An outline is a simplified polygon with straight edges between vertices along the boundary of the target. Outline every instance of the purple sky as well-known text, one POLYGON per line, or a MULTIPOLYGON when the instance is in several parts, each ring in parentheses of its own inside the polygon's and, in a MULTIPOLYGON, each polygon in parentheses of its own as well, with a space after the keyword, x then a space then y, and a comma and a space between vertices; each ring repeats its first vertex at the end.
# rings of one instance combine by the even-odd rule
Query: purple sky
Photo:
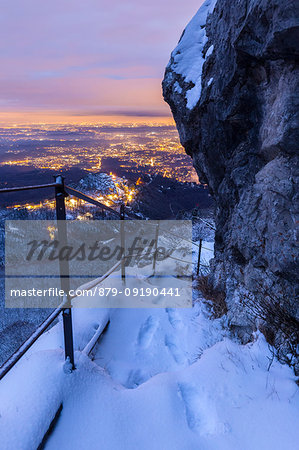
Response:
POLYGON ((85 116, 98 114, 113 115, 169 115, 169 109, 161 98, 161 81, 170 53, 176 44, 184 27, 202 4, 202 0, 130 0, 126 1, 88 0, 1 0, 0 31, 1 62, 0 83, 0 107, 2 114, 32 112, 85 116))

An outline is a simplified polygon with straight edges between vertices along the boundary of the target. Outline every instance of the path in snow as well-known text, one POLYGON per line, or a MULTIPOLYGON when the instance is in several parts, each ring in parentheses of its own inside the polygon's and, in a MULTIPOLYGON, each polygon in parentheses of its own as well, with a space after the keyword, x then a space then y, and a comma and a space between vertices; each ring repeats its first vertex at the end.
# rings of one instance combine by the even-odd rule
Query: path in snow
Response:
MULTIPOLYGON (((252 344, 241 346, 224 337, 221 320, 209 320, 202 306, 198 304, 192 309, 115 310, 111 316, 111 325, 95 352, 95 362, 76 351, 77 370, 70 374, 63 373, 63 350, 54 350, 62 345, 61 324, 51 329, 21 363, 3 379, 0 388, 0 418, 1 450, 30 450, 37 447, 51 416, 62 401, 63 409, 56 427, 46 446, 46 450, 76 450, 88 448, 110 450, 230 450, 234 449, 293 450, 298 442, 299 403, 298 392, 291 369, 274 361, 268 372, 270 352, 262 336, 258 335, 252 344), (177 361, 166 342, 173 341, 184 359, 177 361)), ((106 310, 78 309, 74 311, 76 349, 82 349, 93 334, 97 324, 108 319, 106 310)))
POLYGON ((63 402, 63 410, 53 433, 47 443, 46 450, 81 450, 86 448, 109 450, 281 450, 293 450, 299 441, 299 402, 298 387, 291 369, 274 360, 268 372, 270 352, 264 338, 257 333, 254 343, 242 346, 225 337, 226 319, 210 320, 202 303, 197 303, 193 308, 141 309, 73 309, 76 370, 72 373, 63 373, 63 339, 61 322, 41 338, 18 364, 2 381, 0 387, 0 418, 1 450, 30 450, 37 447, 60 403, 63 402), (106 323, 109 318, 110 322, 108 330, 94 350, 92 361, 81 352, 98 327, 106 323))
MULTIPOLYGON (((110 329, 96 352, 96 364, 82 355, 76 372, 66 377, 64 391, 64 408, 56 428, 47 445, 46 450, 91 448, 109 450, 229 450, 235 449, 250 450, 260 449, 267 450, 294 449, 298 440, 299 400, 297 387, 290 369, 274 361, 268 373, 270 352, 262 336, 258 335, 255 342, 246 346, 241 346, 225 338, 203 351, 200 358, 191 364, 191 360, 177 361, 161 339, 166 332, 170 333, 167 311, 161 310, 153 316, 144 311, 121 310, 115 313, 110 329), (123 331, 130 315, 130 324, 127 335, 136 337, 129 349, 125 349, 128 337, 121 332, 115 337, 114 320, 123 331), (146 340, 148 346, 146 351, 138 339, 142 333, 146 337, 150 329, 151 338, 146 340), (108 350, 118 340, 119 348, 108 357, 108 350), (161 357, 157 352, 157 347, 161 347, 161 357)), ((208 329, 208 319, 198 310, 189 314, 189 321, 208 329)), ((197 345, 192 342, 190 346, 181 336, 176 342, 181 352, 190 351, 189 356, 197 345)), ((222 338, 219 327, 209 330, 214 337, 222 338)), ((187 321, 186 311, 176 311, 187 321)), ((196 334, 194 325, 194 340, 205 335, 196 334)), ((208 344, 204 341, 200 341, 203 346, 208 344)))

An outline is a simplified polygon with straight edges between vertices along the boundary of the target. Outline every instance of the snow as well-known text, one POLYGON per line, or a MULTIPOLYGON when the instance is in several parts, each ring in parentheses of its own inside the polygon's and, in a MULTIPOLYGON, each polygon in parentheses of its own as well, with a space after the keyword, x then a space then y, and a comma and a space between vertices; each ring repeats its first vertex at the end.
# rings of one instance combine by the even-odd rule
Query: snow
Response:
POLYGON ((103 172, 104 173, 88 173, 85 177, 80 180, 78 184, 78 188, 88 192, 92 191, 99 192, 105 195, 111 193, 117 193, 116 187, 111 175, 109 175, 103 172))
MULTIPOLYGON (((166 450, 180 449, 227 450, 234 449, 251 450, 259 448, 273 450, 282 448, 291 450, 295 448, 298 441, 298 421, 299 417, 298 390, 290 369, 274 361, 268 373, 269 351, 262 336, 257 335, 254 343, 242 347, 226 338, 204 351, 199 359, 190 365, 173 371, 162 372, 141 383, 134 389, 127 388, 113 378, 105 366, 97 367, 94 363, 82 356, 79 362, 79 369, 68 378, 64 400, 64 408, 59 422, 46 447, 48 450, 60 448, 69 449, 81 449, 84 442, 84 448, 105 448, 105 450, 130 449, 152 450, 154 448, 162 448, 166 450)), ((150 353, 156 342, 153 338, 146 352, 150 353)), ((110 359, 117 358, 118 354, 111 353, 110 359)))
MULTIPOLYGON (((201 92, 201 82, 202 70, 205 59, 213 52, 213 45, 209 48, 206 55, 203 54, 204 47, 208 39, 205 30, 205 26, 208 14, 212 13, 217 0, 206 0, 193 18, 187 26, 176 48, 172 53, 172 60, 171 67, 174 72, 183 76, 185 82, 192 82, 194 86, 186 91, 187 108, 191 110, 196 106, 200 98, 201 92)), ((178 92, 177 86, 174 90, 178 92)))
POLYGON ((213 53, 214 47, 212 44, 208 49, 206 53, 206 59, 208 57, 213 53))
MULTIPOLYGON (((154 449, 173 450, 232 450, 279 449, 293 450, 299 440, 299 394, 295 376, 290 368, 272 359, 271 351, 261 333, 256 333, 252 343, 242 346, 228 337, 226 317, 211 319, 203 301, 199 297, 192 308, 73 308, 73 320, 76 370, 69 374, 69 362, 64 363, 62 325, 61 321, 41 337, 11 371, 5 376, 0 385, 0 420, 1 450, 27 450, 37 448, 58 408, 63 402, 63 410, 54 430, 46 445, 47 450, 65 449, 100 448, 107 450, 150 450, 154 449), (87 357, 94 335, 104 328, 110 320, 107 331, 91 352, 91 357, 87 357)), ((206 264, 213 256, 213 242, 204 241, 202 259, 206 264)), ((193 258, 197 258, 198 246, 194 245, 193 258)), ((140 279, 147 282, 145 271, 140 279)))
POLYGON ((210 78, 208 82, 208 86, 210 86, 213 81, 213 77, 211 78, 210 78))
MULTIPOLYGON (((37 341, 1 381, 0 386, 0 422, 1 450, 9 450, 13 449, 24 450, 37 448, 63 400, 67 378, 73 375, 69 374, 68 362, 64 362, 62 319, 58 324, 42 335, 37 341)), ((83 350, 96 331, 98 327, 104 328, 109 318, 109 311, 105 309, 73 309, 74 346, 76 351, 75 362, 80 354, 77 350, 83 350)))
MULTIPOLYGON (((204 274, 209 266, 210 260, 213 258, 214 254, 214 242, 207 241, 203 240, 202 243, 201 255, 200 260, 200 272, 204 274)), ((194 277, 196 274, 197 265, 198 261, 199 243, 200 242, 197 242, 197 243, 193 245, 192 256, 194 263, 193 267, 193 271, 194 277)))
POLYGON ((176 92, 180 94, 181 92, 182 94, 182 89, 178 82, 175 82, 174 85, 173 89, 175 93, 176 92))
POLYGON ((105 368, 112 378, 127 388, 133 388, 146 381, 158 373, 174 371, 182 367, 187 367, 194 362, 200 353, 199 344, 202 349, 214 344, 224 332, 221 325, 221 320, 212 322, 205 320, 205 313, 197 304, 194 308, 176 309, 178 308, 130 310, 117 309, 111 314, 109 330, 98 347, 94 359, 96 363, 105 368))
POLYGON ((26 357, 1 380, 0 391, 0 422, 1 450, 6 450, 17 449, 24 450, 37 448, 56 413, 62 399, 64 373, 63 370, 64 358, 62 350, 47 350, 49 351, 38 352, 26 357))

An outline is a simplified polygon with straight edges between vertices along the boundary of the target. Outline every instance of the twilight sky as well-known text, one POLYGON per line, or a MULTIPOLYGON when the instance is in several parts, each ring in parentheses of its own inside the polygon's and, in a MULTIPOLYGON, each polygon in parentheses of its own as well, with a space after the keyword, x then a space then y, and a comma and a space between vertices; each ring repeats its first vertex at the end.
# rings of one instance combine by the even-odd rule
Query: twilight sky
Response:
POLYGON ((0 22, 1 69, 0 76, 0 122, 34 120, 38 119, 47 121, 72 116, 81 121, 100 115, 105 116, 118 116, 132 120, 132 116, 158 116, 168 118, 170 115, 168 106, 163 102, 161 94, 161 82, 168 59, 180 36, 183 29, 203 2, 203 0, 113 0, 0 0, 1 9, 0 22))

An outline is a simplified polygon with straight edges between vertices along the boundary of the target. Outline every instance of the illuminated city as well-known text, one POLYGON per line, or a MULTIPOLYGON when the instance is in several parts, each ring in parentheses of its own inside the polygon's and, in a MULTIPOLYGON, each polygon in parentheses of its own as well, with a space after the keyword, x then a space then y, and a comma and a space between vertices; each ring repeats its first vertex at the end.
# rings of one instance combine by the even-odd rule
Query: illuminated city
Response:
POLYGON ((1 152, 0 157, 0 166, 28 166, 40 169, 48 169, 59 171, 76 166, 82 167, 86 170, 95 172, 101 170, 101 161, 103 157, 117 158, 122 161, 121 167, 125 168, 146 166, 149 173, 160 173, 165 177, 174 178, 180 181, 191 181, 195 182, 197 178, 190 159, 185 153, 179 141, 176 129, 170 126, 144 125, 136 124, 122 126, 118 124, 106 126, 61 126, 57 127, 46 125, 32 128, 28 127, 0 128, 1 149, 7 145, 5 153, 1 152), (30 142, 34 148, 34 153, 28 155, 27 149, 30 142), (21 143, 25 144, 23 149, 21 143))
MULTIPOLYGON (((138 190, 133 184, 129 186, 127 180, 118 177, 111 173, 109 174, 115 188, 109 190, 111 191, 105 194, 95 195, 93 193, 89 193, 90 196, 103 204, 112 208, 118 206, 122 203, 129 205, 135 200, 138 190)), ((55 208, 55 199, 47 199, 38 203, 30 203, 14 204, 6 208, 11 209, 15 209, 24 208, 31 212, 42 208, 53 209, 55 208)), ((86 203, 82 200, 70 195, 65 200, 66 209, 72 211, 78 211, 86 203)), ((92 214, 89 212, 83 215, 80 214, 75 217, 80 220, 84 218, 92 218, 92 214)), ((140 185, 140 181, 136 184, 140 185)))
MULTIPOLYGON (((102 172, 110 175, 114 188, 104 194, 89 192, 89 194, 107 206, 114 207, 123 202, 128 205, 133 203, 144 181, 144 175, 150 177, 158 175, 163 178, 172 179, 181 183, 198 183, 197 176, 192 166, 192 159, 185 154, 184 150, 180 144, 176 129, 172 126, 155 124, 130 124, 123 125, 115 123, 98 126, 92 125, 58 125, 21 126, 4 127, 0 129, 0 187, 11 186, 9 171, 17 169, 23 175, 29 173, 50 181, 53 174, 62 173, 72 180, 72 174, 76 172, 74 181, 78 181, 79 177, 84 178, 84 174, 102 172)), ((12 202, 7 208, 25 208, 30 211, 42 208, 54 209, 54 199, 43 198, 38 201, 27 202, 12 202)), ((69 196, 66 200, 67 209, 72 210, 79 209, 83 202, 69 196)), ((29 183, 18 181, 17 185, 29 183)), ((78 214, 79 219, 84 216, 78 214)))

